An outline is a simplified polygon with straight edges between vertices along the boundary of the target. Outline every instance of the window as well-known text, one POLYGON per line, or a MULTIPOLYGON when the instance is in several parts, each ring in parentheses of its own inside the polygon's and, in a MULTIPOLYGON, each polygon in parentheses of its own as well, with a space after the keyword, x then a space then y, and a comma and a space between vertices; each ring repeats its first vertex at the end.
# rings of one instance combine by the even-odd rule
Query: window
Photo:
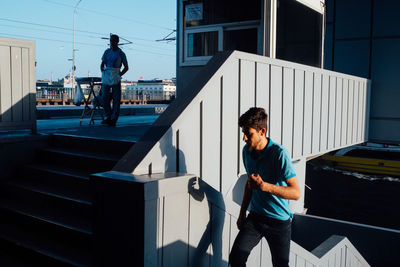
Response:
POLYGON ((199 26, 228 23, 255 20, 259 20, 261 17, 261 0, 249 0, 245 1, 239 0, 222 1, 208 0, 190 0, 183 2, 183 8, 184 26, 187 27, 199 26))
POLYGON ((188 36, 188 57, 208 56, 212 56, 213 55, 217 52, 218 48, 218 32, 216 31, 211 31, 211 32, 189 33, 188 36))
POLYGON ((277 21, 277 33, 276 56, 277 58, 317 67, 321 67, 322 35, 323 15, 312 9, 309 8, 298 2, 289 0, 278 0, 277 21))
POLYGON ((207 63, 209 59, 219 51, 228 50, 239 50, 252 53, 257 53, 258 45, 258 30, 260 26, 262 0, 250 0, 245 2, 240 0, 221 1, 207 0, 192 0, 182 1, 181 9, 182 31, 183 37, 180 45, 182 49, 179 56, 181 65, 203 65, 207 63))

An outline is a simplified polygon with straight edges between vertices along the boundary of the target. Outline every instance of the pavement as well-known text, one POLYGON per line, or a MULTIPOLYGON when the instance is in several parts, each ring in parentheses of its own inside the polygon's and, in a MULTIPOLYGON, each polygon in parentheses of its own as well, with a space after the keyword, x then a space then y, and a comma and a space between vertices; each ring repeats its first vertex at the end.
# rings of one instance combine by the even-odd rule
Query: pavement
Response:
POLYGON ((135 142, 139 140, 140 138, 148 129, 159 116, 159 114, 155 115, 150 115, 120 116, 115 127, 101 124, 101 119, 95 120, 95 124, 89 125, 89 119, 82 120, 82 125, 80 125, 80 118, 76 117, 72 118, 54 118, 41 120, 37 120, 37 130, 38 134, 61 134, 75 136, 88 137, 109 140, 117 140, 135 142))
MULTIPOLYGON (((107 125, 102 125, 100 118, 95 119, 95 124, 89 125, 89 119, 84 119, 81 126, 79 117, 52 117, 48 119, 41 119, 37 120, 37 136, 51 134, 60 134, 73 136, 86 137, 109 140, 118 140, 132 142, 136 142, 140 139, 159 116, 161 114, 153 114, 151 115, 130 115, 120 116, 116 126, 112 127, 107 125)), ((31 138, 35 137, 30 130, 15 130, 13 131, 0 131, 0 143, 12 142, 13 140, 27 137, 31 138)))

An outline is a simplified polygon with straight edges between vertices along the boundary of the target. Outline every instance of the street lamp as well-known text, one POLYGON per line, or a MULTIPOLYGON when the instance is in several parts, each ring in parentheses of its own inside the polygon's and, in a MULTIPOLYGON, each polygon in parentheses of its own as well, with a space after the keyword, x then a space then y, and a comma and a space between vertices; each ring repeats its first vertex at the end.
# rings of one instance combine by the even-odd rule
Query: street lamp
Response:
POLYGON ((79 0, 75 6, 74 8, 73 17, 73 45, 72 54, 73 52, 72 59, 72 88, 75 88, 75 54, 75 18, 76 10, 78 6, 82 0, 79 0))

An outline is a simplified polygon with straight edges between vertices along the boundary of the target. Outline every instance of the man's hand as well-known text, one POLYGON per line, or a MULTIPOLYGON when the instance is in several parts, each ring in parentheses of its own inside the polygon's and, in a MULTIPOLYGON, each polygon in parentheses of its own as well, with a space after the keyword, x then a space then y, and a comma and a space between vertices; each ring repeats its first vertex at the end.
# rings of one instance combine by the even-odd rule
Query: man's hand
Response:
POLYGON ((264 187, 266 184, 267 183, 263 181, 259 174, 251 174, 249 177, 249 184, 251 189, 257 189, 263 191, 264 191, 264 187))

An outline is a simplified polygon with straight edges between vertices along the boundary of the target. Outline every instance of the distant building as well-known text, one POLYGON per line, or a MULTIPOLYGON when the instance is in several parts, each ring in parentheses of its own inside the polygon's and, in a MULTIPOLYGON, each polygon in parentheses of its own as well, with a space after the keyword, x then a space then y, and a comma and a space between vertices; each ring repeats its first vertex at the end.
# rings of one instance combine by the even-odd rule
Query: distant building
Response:
POLYGON ((175 83, 171 80, 163 79, 165 80, 157 79, 152 80, 140 80, 135 84, 130 85, 126 85, 124 99, 132 99, 139 100, 143 99, 150 100, 169 100, 175 97, 176 87, 175 83))
POLYGON ((64 88, 70 88, 74 87, 72 85, 72 77, 71 73, 67 75, 63 78, 64 88))
POLYGON ((44 98, 48 99, 61 98, 62 93, 66 93, 69 95, 73 94, 72 93, 72 88, 64 88, 63 82, 62 80, 53 82, 46 80, 38 80, 36 83, 36 98, 44 98))

